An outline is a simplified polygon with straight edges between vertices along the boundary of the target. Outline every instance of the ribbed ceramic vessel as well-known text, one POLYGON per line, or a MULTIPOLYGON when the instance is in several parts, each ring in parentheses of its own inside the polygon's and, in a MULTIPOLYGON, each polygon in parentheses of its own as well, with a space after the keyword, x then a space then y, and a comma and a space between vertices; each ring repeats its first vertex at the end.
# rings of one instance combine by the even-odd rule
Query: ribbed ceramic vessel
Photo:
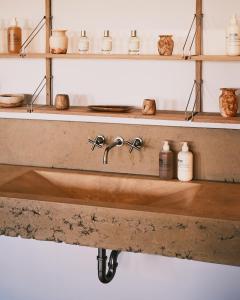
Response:
POLYGON ((223 117, 234 117, 237 115, 238 109, 238 102, 236 94, 237 89, 233 88, 222 88, 221 90, 222 92, 220 96, 219 101, 220 112, 223 117))
POLYGON ((174 42, 172 36, 173 35, 160 35, 159 37, 158 46, 158 50, 159 54, 164 56, 168 56, 172 55, 174 47, 174 42))

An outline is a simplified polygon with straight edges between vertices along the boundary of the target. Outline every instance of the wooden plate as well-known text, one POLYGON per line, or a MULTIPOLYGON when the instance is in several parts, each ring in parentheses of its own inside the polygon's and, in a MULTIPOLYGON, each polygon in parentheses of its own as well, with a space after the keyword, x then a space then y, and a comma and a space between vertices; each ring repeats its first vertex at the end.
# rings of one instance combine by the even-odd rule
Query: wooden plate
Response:
POLYGON ((110 105, 92 105, 88 106, 88 109, 93 110, 91 111, 104 112, 120 112, 118 113, 123 112, 121 113, 126 112, 127 112, 133 108, 132 106, 126 106, 110 105))

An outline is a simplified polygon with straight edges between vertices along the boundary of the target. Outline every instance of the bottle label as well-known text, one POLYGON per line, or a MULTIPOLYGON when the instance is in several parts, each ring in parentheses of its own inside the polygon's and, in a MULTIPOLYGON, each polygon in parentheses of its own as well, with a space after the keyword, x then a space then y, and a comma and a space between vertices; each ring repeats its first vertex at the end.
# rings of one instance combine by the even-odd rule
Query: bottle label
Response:
POLYGON ((8 34, 8 45, 9 51, 18 52, 20 51, 21 45, 21 35, 15 33, 10 31, 8 34))
POLYGON ((167 170, 171 169, 171 166, 166 159, 161 159, 160 157, 159 164, 161 169, 167 170))
POLYGON ((192 164, 188 162, 184 161, 180 159, 178 159, 178 168, 181 169, 181 172, 191 172, 192 170, 192 164))
POLYGON ((89 41, 87 40, 80 40, 79 43, 78 48, 79 46, 79 51, 88 51, 89 47, 89 41))
POLYGON ((135 52, 139 51, 140 45, 140 41, 136 39, 132 40, 131 40, 129 44, 129 51, 134 51, 132 52, 137 51, 135 52))
POLYGON ((102 46, 102 51, 111 51, 112 49, 112 41, 109 39, 103 39, 102 46))

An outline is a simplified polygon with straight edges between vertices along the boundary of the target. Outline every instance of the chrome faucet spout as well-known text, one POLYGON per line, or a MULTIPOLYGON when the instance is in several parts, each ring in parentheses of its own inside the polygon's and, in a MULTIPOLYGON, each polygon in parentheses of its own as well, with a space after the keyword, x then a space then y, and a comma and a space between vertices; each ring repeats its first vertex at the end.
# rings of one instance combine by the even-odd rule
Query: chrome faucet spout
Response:
POLYGON ((108 164, 108 155, 111 149, 117 146, 118 147, 122 146, 124 143, 124 142, 123 138, 119 137, 117 137, 114 141, 114 142, 107 146, 104 152, 103 159, 103 164, 108 164))

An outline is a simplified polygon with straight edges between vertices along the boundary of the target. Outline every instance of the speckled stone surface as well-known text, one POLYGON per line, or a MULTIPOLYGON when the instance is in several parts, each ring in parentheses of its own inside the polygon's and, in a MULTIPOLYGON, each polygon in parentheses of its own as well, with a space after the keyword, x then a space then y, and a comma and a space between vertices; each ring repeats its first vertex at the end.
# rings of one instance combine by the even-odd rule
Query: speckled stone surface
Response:
MULTIPOLYGON (((157 211, 155 212, 143 209, 122 207, 107 205, 98 206, 92 203, 88 205, 81 203, 67 203, 67 199, 60 202, 55 198, 46 197, 42 198, 32 195, 19 195, 4 196, 0 192, 0 234, 13 237, 20 236, 24 238, 49 241, 62 242, 72 244, 135 252, 140 252, 201 261, 240 266, 240 219, 231 217, 223 218, 202 217, 193 214, 187 215, 157 211)), ((11 170, 8 178, 5 166, 5 176, 1 178, 0 183, 16 175, 16 168, 11 170)), ((19 170, 19 174, 23 172, 22 166, 19 170)))

